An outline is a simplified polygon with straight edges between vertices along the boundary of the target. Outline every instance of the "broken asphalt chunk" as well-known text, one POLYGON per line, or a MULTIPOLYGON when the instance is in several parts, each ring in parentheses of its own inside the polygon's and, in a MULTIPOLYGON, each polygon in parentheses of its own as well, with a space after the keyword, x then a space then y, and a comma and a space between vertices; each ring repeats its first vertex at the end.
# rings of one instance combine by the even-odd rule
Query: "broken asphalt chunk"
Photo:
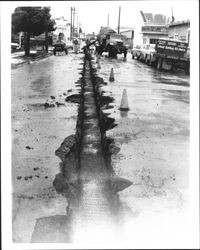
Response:
POLYGON ((76 137, 75 135, 69 135, 71 136, 66 137, 63 142, 62 142, 60 147, 55 151, 55 155, 59 157, 62 161, 64 161, 66 156, 68 155, 73 147, 76 143, 77 142, 76 137))
POLYGON ((70 102, 77 103, 79 104, 81 100, 81 98, 80 94, 73 94, 71 95, 66 97, 65 100, 66 102, 70 102))
POLYGON ((57 106, 58 107, 62 105, 62 106, 66 106, 65 105, 64 103, 61 103, 57 101, 55 103, 57 106))
POLYGON ((44 105, 45 108, 50 108, 55 107, 55 104, 50 104, 46 102, 44 105))
POLYGON ((133 184, 132 182, 124 178, 116 176, 114 176, 111 180, 111 187, 114 192, 116 192, 116 193, 121 191, 127 188, 133 184))

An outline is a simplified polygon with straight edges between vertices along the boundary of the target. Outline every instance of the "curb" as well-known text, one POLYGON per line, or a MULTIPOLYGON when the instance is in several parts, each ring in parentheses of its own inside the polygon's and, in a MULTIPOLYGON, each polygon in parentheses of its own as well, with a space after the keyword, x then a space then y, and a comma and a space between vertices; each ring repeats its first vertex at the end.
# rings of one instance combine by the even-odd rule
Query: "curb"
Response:
POLYGON ((11 62, 11 69, 15 69, 23 65, 27 64, 31 64, 37 61, 39 61, 46 58, 51 56, 54 54, 50 53, 47 53, 49 54, 41 55, 37 55, 39 56, 35 58, 30 60, 26 60, 22 62, 14 64, 14 63, 12 64, 11 62))

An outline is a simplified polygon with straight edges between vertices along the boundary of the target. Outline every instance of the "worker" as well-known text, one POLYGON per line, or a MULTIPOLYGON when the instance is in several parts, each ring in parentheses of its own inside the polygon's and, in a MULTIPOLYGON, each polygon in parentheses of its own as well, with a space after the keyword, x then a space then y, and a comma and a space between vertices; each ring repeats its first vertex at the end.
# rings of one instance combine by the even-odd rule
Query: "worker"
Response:
POLYGON ((90 55, 90 46, 96 43, 97 40, 94 40, 94 41, 90 43, 88 39, 86 42, 86 44, 83 48, 84 54, 88 56, 90 55))
POLYGON ((77 38, 76 37, 73 41, 74 47, 74 51, 77 55, 78 51, 78 47, 79 43, 77 38))

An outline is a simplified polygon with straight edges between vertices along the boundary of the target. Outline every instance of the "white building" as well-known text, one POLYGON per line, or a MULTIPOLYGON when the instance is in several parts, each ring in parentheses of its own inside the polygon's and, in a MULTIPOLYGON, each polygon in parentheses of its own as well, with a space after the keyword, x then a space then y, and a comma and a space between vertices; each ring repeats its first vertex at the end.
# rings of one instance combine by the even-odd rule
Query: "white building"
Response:
POLYGON ((173 39, 177 39, 182 41, 187 42, 189 43, 190 37, 190 20, 182 20, 184 21, 171 22, 169 25, 169 38, 173 39))
POLYGON ((168 21, 165 15, 159 14, 145 13, 141 11, 138 14, 137 19, 137 23, 135 24, 134 33, 134 46, 138 45, 155 44, 158 38, 167 38, 168 36, 168 29, 167 25, 168 21))
POLYGON ((125 44, 129 46, 129 48, 132 48, 133 46, 134 32, 134 28, 132 27, 121 27, 120 30, 120 34, 123 35, 125 44))
POLYGON ((61 37, 65 42, 68 40, 70 40, 70 33, 71 25, 63 16, 59 18, 55 18, 56 26, 56 30, 53 32, 54 36, 54 42, 56 39, 57 41, 59 37, 59 33, 61 37))

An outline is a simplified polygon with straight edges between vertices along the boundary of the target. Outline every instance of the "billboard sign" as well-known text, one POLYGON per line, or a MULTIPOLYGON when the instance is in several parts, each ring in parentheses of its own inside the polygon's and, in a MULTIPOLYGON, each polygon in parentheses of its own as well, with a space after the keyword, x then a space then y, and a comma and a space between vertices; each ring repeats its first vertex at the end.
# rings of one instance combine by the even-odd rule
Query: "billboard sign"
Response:
POLYGON ((158 39, 155 49, 157 53, 163 54, 176 56, 180 57, 185 56, 183 55, 187 52, 188 44, 188 43, 180 41, 169 40, 165 39, 167 40, 162 39, 158 39))

